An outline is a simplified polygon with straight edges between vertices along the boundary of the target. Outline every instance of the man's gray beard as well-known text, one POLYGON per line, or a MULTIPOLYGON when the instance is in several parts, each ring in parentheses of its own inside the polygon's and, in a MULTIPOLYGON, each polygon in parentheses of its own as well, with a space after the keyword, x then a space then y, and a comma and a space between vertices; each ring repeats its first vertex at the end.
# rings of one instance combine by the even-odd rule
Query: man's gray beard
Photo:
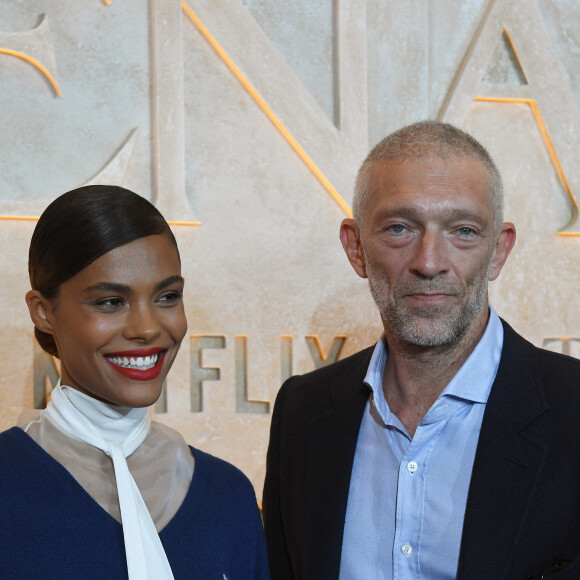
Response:
MULTIPOLYGON (((454 344, 467 332, 481 310, 487 298, 488 277, 491 266, 491 261, 482 276, 469 281, 466 289, 457 294, 458 288, 442 282, 417 280, 413 287, 413 291, 433 291, 450 292, 461 298, 468 294, 467 302, 458 304, 446 312, 438 306, 404 308, 395 297, 391 298, 389 285, 383 274, 376 272, 367 260, 367 274, 371 293, 383 320, 393 334, 403 341, 420 347, 434 347, 454 344), (420 323, 429 320, 440 324, 426 325, 420 323)), ((411 289, 406 285, 406 291, 411 289)))

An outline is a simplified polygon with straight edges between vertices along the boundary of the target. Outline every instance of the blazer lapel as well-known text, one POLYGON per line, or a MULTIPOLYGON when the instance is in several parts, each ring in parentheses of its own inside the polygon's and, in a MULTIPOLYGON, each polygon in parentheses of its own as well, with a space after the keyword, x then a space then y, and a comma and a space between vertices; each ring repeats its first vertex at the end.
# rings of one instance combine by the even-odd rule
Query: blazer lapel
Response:
POLYGON ((373 349, 369 349, 367 355, 362 357, 358 365, 336 382, 332 389, 332 400, 330 408, 313 419, 310 425, 308 457, 308 473, 306 529, 305 578, 312 580, 337 579, 339 574, 342 541, 350 481, 359 430, 365 406, 369 396, 369 390, 363 382, 373 349))
POLYGON ((517 334, 504 321, 504 342, 500 364, 485 411, 472 474, 465 516, 457 577, 458 580, 487 580, 491 578, 504 578, 517 542, 532 493, 545 457, 545 450, 540 443, 526 437, 525 428, 548 409, 536 369, 535 348, 517 334))

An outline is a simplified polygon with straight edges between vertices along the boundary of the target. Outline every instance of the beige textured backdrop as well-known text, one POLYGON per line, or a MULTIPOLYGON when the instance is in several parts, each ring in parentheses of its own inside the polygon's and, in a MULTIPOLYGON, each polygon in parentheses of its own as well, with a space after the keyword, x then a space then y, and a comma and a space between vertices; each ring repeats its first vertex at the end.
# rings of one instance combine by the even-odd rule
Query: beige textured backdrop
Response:
MULTIPOLYGON (((448 120, 475 134, 494 154, 506 181, 506 217, 517 224, 518 245, 499 280, 492 285, 491 298, 497 310, 536 345, 580 355, 580 242, 576 198, 580 190, 579 135, 580 71, 580 5, 574 0, 144 0, 2 0, 0 7, 0 214, 4 217, 37 216, 56 195, 86 183, 116 183, 135 190, 156 203, 168 220, 202 224, 174 226, 187 279, 186 304, 190 334, 168 379, 165 408, 157 407, 156 418, 180 430, 190 443, 233 462, 246 472, 261 495, 271 407, 283 376, 309 370, 336 357, 342 343, 340 358, 374 342, 381 330, 365 284, 351 271, 338 241, 338 225, 348 211, 355 172, 369 147, 389 132, 409 122, 427 117, 448 120)), ((10 427, 23 409, 41 401, 42 388, 55 378, 52 360, 37 355, 23 298, 28 288, 26 258, 33 220, 0 219, 2 289, 0 303, 0 428, 10 427)))

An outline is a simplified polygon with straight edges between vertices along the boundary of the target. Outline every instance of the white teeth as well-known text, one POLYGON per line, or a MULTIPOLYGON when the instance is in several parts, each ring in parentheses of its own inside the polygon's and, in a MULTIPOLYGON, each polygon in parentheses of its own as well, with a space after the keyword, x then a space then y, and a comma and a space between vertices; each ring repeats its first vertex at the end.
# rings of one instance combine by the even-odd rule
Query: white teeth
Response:
POLYGON ((147 370, 155 366, 159 359, 159 353, 153 355, 144 357, 107 357, 108 360, 114 364, 126 368, 132 368, 140 370, 147 370))

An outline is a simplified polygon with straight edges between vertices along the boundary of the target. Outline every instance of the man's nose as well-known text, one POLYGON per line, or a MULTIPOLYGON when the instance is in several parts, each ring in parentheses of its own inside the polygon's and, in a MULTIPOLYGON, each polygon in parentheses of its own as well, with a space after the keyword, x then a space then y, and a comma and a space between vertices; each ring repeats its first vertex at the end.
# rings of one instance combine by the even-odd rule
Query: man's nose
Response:
POLYGON ((416 242, 416 251, 410 265, 410 271, 423 278, 433 278, 449 270, 450 265, 449 260, 447 243, 442 232, 433 231, 426 229, 416 242))

